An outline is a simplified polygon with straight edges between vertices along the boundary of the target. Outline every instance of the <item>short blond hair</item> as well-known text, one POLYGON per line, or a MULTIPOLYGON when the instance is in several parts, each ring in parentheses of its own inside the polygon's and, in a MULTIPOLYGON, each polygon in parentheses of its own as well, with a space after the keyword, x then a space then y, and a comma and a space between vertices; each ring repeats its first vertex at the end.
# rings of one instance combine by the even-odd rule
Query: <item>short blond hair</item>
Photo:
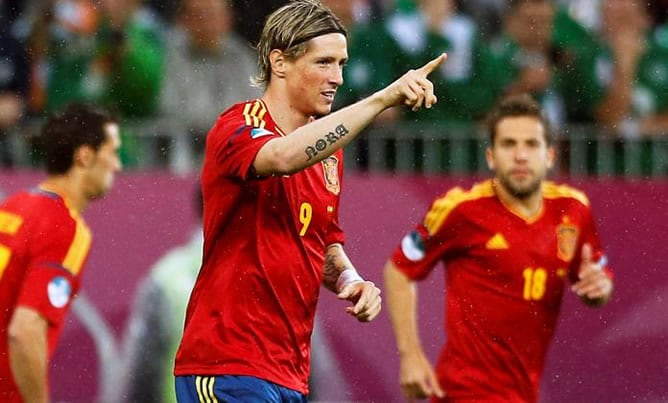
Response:
POLYGON ((252 82, 259 87, 266 87, 271 80, 271 64, 269 58, 271 52, 275 49, 281 50, 288 58, 297 58, 306 52, 308 40, 330 33, 340 33, 347 36, 347 31, 338 17, 328 8, 323 5, 317 0, 294 0, 272 13, 267 19, 256 47, 258 54, 258 73, 252 82))

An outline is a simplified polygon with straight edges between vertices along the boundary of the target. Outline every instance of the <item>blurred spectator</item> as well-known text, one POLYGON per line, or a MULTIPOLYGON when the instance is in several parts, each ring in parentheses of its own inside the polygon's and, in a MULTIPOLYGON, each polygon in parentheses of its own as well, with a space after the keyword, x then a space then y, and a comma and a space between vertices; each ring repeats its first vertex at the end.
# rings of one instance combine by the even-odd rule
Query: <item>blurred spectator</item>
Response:
POLYGON ((633 137, 642 134, 665 134, 668 130, 668 25, 662 25, 654 28, 645 2, 622 0, 608 0, 601 3, 600 45, 591 47, 590 53, 594 55, 590 69, 594 76, 591 92, 587 94, 594 108, 592 112, 594 119, 601 124, 615 128, 621 135, 633 137))
POLYGON ((146 4, 155 11, 160 18, 164 21, 170 23, 176 19, 182 0, 146 0, 146 4))
POLYGON ((426 31, 426 42, 423 46, 424 58, 428 60, 438 54, 444 52, 448 53, 448 58, 432 76, 436 92, 440 101, 426 117, 427 119, 450 122, 469 123, 483 116, 494 103, 496 94, 492 90, 492 84, 495 80, 496 71, 490 61, 491 57, 486 46, 482 44, 479 29, 474 20, 459 11, 455 0, 415 0, 426 31))
POLYGON ((201 189, 198 183, 193 201, 199 222, 188 242, 170 250, 157 261, 139 287, 132 311, 128 329, 124 342, 123 384, 119 401, 138 402, 176 402, 173 373, 175 353, 183 331, 186 305, 199 270, 202 261, 203 239, 201 224, 202 212, 202 200, 201 189))
POLYGON ((164 52, 162 38, 164 28, 156 17, 147 8, 143 7, 141 0, 103 0, 104 10, 98 35, 99 40, 98 47, 102 72, 108 74, 107 78, 108 90, 104 97, 126 117, 145 117, 156 111, 163 73, 163 62, 164 52))
POLYGON ((0 167, 11 168, 15 162, 9 132, 20 120, 23 114, 28 87, 29 71, 29 66, 26 52, 21 43, 14 37, 6 20, 0 17, 0 167))
POLYGON ((358 25, 367 23, 378 20, 382 15, 382 9, 380 0, 321 0, 322 3, 333 11, 338 16, 349 31, 353 29, 358 25))
MULTIPOLYGON (((55 0, 50 2, 40 3, 33 12, 32 28, 29 42, 34 65, 31 99, 33 111, 38 112, 54 110, 71 101, 82 100, 98 103, 116 111, 123 119, 144 118, 153 115, 157 110, 163 72, 163 57, 162 26, 158 19, 138 0, 55 0)), ((137 141, 124 130, 122 156, 124 164, 133 165, 138 157, 137 141)))
MULTIPOLYGON (((337 102, 344 104, 371 94, 374 89, 386 85, 397 77, 410 66, 419 65, 434 58, 444 52, 448 53, 448 60, 431 76, 440 102, 420 115, 423 120, 469 123, 494 103, 496 97, 487 81, 492 79, 492 70, 484 61, 490 58, 485 47, 480 44, 477 27, 472 19, 458 12, 453 0, 398 0, 395 11, 379 23, 356 27, 351 33, 349 41, 350 62, 344 73, 344 85, 339 92, 343 95, 337 102)), ((401 118, 401 108, 396 108, 384 113, 385 120, 396 120, 401 118)))
POLYGON ((46 110, 52 110, 72 100, 86 100, 102 102, 114 108, 124 117, 143 117, 155 112, 162 77, 163 53, 160 26, 157 20, 141 4, 141 0, 104 0, 100 2, 89 0, 57 0, 42 10, 41 21, 35 21, 35 28, 42 36, 44 55, 47 64, 46 91, 46 110))
POLYGON ((592 43, 591 38, 586 29, 573 19, 565 9, 559 8, 550 0, 509 0, 504 19, 502 34, 491 45, 491 49, 496 61, 496 79, 495 84, 500 95, 516 94, 528 92, 540 101, 549 121, 558 126, 564 123, 566 119, 565 105, 578 102, 570 98, 578 95, 577 89, 583 76, 581 57, 587 43, 592 43))
MULTIPOLYGON (((588 28, 594 30, 599 30, 601 23, 601 6, 604 0, 589 0, 585 1, 579 0, 558 0, 559 3, 567 6, 571 15, 572 15, 579 21, 588 28)), ((653 28, 665 24, 668 16, 668 0, 648 0, 644 2, 652 22, 653 28)))
POLYGON ((536 1, 528 0, 519 0, 510 2, 504 18, 504 27, 500 38, 493 45, 494 53, 502 60, 500 64, 508 67, 498 74, 506 93, 513 94, 529 92, 535 95, 544 95, 553 83, 554 61, 551 56, 555 9, 553 4, 547 0, 536 1))
POLYGON ((211 118, 241 99, 247 100, 258 97, 262 94, 258 88, 251 86, 250 78, 256 74, 256 59, 249 45, 232 30, 233 14, 229 0, 183 0, 176 26, 168 37, 165 78, 161 96, 161 115, 170 121, 169 128, 178 136, 176 147, 187 148, 192 150, 171 150, 184 153, 187 158, 181 158, 182 163, 193 162, 192 151, 193 145, 197 156, 202 156, 204 147, 204 137, 211 126, 211 118))
POLYGON ((485 39, 489 39, 498 35, 502 28, 502 17, 504 9, 506 5, 506 0, 459 0, 457 3, 463 13, 470 15, 479 27, 481 36, 485 39))
POLYGON ((338 89, 335 99, 335 105, 337 109, 363 98, 369 95, 382 85, 386 85, 392 82, 393 71, 388 63, 384 63, 379 59, 387 57, 383 53, 384 43, 368 41, 375 38, 374 32, 382 30, 382 23, 374 22, 377 18, 370 13, 374 10, 378 11, 378 6, 373 6, 372 2, 361 0, 322 0, 323 4, 331 9, 341 20, 348 31, 348 53, 349 59, 343 71, 344 77, 343 85, 338 89))
POLYGON ((582 25, 589 30, 597 30, 600 23, 600 2, 603 0, 589 0, 585 1, 577 0, 558 0, 555 4, 566 8, 571 16, 582 25))

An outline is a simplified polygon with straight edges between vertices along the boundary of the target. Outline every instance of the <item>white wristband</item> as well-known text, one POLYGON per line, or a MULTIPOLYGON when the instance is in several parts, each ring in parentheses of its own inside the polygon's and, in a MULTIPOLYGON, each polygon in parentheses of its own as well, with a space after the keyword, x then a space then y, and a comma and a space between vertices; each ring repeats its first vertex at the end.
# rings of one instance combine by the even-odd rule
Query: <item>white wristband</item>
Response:
POLYGON ((345 269, 339 276, 336 282, 336 288, 339 292, 348 285, 352 283, 359 282, 364 282, 365 280, 358 274, 356 270, 352 269, 345 269))

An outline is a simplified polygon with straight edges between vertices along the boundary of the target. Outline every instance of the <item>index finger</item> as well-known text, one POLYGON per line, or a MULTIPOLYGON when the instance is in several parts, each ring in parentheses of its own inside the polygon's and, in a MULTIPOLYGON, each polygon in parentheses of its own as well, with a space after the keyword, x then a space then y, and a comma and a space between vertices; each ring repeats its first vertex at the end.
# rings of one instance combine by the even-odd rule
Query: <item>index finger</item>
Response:
POLYGON ((588 264, 592 262, 592 250, 591 246, 587 243, 585 243, 582 247, 582 253, 581 251, 582 261, 587 264, 588 264))
POLYGON ((437 57, 418 69, 418 71, 422 72, 426 75, 430 74, 432 72, 447 58, 447 54, 443 53, 437 57))
POLYGON ((363 287, 359 299, 355 305, 354 305, 353 309, 356 314, 360 313, 364 311, 368 311, 373 305, 375 301, 379 294, 375 285, 371 285, 371 287, 363 287))

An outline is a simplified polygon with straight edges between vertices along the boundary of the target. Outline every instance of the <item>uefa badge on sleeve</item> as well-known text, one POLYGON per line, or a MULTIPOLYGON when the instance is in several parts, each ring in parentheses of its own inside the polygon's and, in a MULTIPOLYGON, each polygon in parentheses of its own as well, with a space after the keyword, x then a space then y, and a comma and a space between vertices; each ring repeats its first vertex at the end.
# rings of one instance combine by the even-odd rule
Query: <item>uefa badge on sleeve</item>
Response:
POLYGON ((68 280, 65 277, 59 276, 52 279, 49 283, 47 288, 47 292, 49 301, 53 307, 57 308, 61 308, 67 305, 70 299, 72 292, 72 288, 68 280))
POLYGON ((418 231, 414 231, 409 234, 405 235, 401 242, 401 249, 406 258, 414 262, 422 260, 425 256, 425 250, 424 243, 423 239, 421 235, 418 231))

